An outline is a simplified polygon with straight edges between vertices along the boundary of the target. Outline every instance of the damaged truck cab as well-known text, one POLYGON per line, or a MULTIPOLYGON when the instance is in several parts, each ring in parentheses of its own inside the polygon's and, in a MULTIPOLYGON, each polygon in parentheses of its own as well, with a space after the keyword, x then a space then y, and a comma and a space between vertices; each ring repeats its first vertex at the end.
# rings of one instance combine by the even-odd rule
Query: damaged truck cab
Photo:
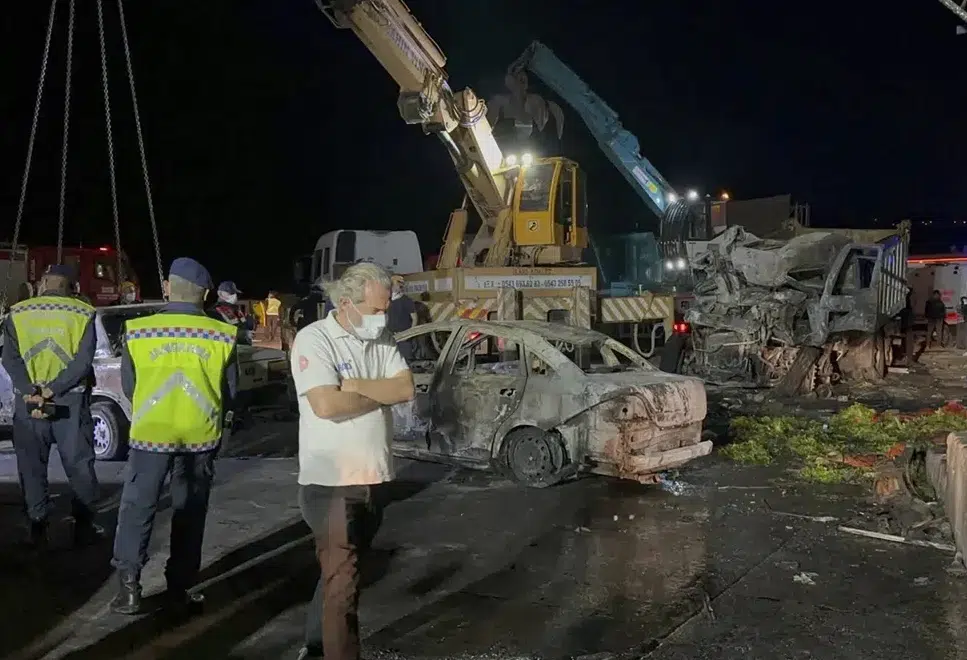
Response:
POLYGON ((779 386, 791 394, 854 376, 882 376, 890 358, 889 325, 905 305, 909 221, 889 231, 806 228, 792 223, 789 240, 759 238, 733 226, 709 242, 709 249, 691 265, 696 274, 695 303, 685 316, 692 328, 691 345, 684 357, 682 371, 715 383, 737 382, 762 386, 779 386))

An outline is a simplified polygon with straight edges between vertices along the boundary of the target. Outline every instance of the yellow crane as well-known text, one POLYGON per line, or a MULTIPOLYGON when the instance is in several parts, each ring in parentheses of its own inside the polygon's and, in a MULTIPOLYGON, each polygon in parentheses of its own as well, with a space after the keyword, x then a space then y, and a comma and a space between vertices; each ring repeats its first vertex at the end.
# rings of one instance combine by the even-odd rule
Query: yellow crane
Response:
MULTIPOLYGON (((534 158, 529 156, 505 157, 494 138, 485 103, 469 87, 455 92, 448 82, 445 55, 401 0, 316 0, 317 5, 337 28, 352 30, 399 85, 398 109, 405 123, 421 125, 426 133, 435 135, 445 144, 466 192, 466 198, 480 216, 481 226, 472 237, 463 260, 465 266, 528 266, 578 263, 588 243, 584 174, 576 162, 560 157, 534 158)), ((456 267, 468 228, 467 200, 451 216, 437 268, 456 267)))

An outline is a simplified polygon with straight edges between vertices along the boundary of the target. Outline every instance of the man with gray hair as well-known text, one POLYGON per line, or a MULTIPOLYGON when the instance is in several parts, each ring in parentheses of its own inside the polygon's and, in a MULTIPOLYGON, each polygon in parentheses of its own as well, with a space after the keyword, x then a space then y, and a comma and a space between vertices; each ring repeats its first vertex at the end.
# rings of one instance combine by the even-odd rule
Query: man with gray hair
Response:
POLYGON ((142 611, 140 572, 147 560, 153 523, 166 477, 170 474, 171 507, 170 556, 165 568, 168 606, 178 614, 192 613, 202 602, 202 595, 190 593, 199 573, 204 531, 217 451, 225 428, 230 425, 237 387, 237 327, 207 316, 202 304, 213 283, 207 269, 191 258, 174 259, 164 286, 169 302, 160 313, 126 321, 121 363, 122 388, 131 402, 132 420, 129 435, 129 455, 120 503, 112 564, 118 569, 118 593, 109 606, 116 613, 134 615, 142 611))
POLYGON ((414 393, 413 377, 386 327, 386 313, 390 304, 391 282, 387 272, 374 263, 358 263, 348 268, 338 281, 327 287, 335 311, 300 330, 294 339, 290 359, 300 413, 299 432, 299 502, 302 514, 314 535, 322 575, 307 613, 306 644, 299 657, 324 657, 328 660, 358 660, 360 651, 357 612, 359 583, 358 566, 360 557, 369 547, 381 521, 381 513, 372 488, 394 478, 390 444, 393 436, 391 405, 412 400, 414 393))

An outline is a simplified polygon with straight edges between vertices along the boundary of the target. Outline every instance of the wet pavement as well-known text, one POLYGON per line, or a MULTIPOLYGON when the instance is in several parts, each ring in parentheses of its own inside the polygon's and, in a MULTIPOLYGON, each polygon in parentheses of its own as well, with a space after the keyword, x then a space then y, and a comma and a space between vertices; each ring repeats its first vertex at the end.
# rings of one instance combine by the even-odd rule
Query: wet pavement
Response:
MULTIPOLYGON (((526 490, 490 475, 428 464, 401 463, 400 480, 389 489, 386 519, 365 569, 360 621, 371 658, 681 658, 967 658, 967 579, 949 575, 950 553, 844 535, 835 528, 869 512, 862 489, 796 484, 780 468, 740 468, 711 456, 682 471, 683 494, 593 476, 545 490, 526 490)), ((12 456, 0 454, 0 558, 3 562, 0 658, 294 658, 300 644, 304 611, 317 575, 307 530, 298 518, 291 422, 264 420, 257 428, 237 436, 219 464, 201 585, 208 599, 204 616, 179 625, 155 614, 133 619, 108 614, 105 606, 112 595, 108 545, 81 552, 55 550, 46 562, 31 561, 15 544, 19 510, 12 456)), ((148 595, 163 590, 162 570, 170 512, 160 513, 144 582, 148 595)), ((98 464, 107 497, 102 514, 108 527, 113 527, 121 465, 98 464)), ((58 521, 54 542, 63 549, 69 528, 58 521)), ((67 497, 55 498, 57 511, 67 512, 67 497)))

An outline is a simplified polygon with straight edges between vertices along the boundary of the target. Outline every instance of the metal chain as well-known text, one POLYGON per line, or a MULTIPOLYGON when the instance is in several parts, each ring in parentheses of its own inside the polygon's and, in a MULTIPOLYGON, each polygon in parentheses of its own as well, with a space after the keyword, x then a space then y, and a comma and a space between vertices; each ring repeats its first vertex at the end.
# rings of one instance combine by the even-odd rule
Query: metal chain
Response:
POLYGON ((5 311, 8 297, 8 291, 12 276, 16 258, 16 252, 18 245, 34 148, 41 105, 45 83, 52 35, 55 19, 57 0, 52 0, 51 5, 35 104, 22 182, 12 241, 10 262, 8 266, 2 294, 0 298, 0 311, 5 311))
POLYGON ((74 41, 75 9, 75 0, 69 0, 69 11, 68 34, 66 57, 65 92, 64 109, 62 155, 57 244, 57 264, 63 264, 63 238, 65 221, 67 172, 70 122, 70 110, 72 86, 72 71, 73 65, 72 58, 74 41))
POLYGON ((132 99, 133 110, 142 166, 142 170, 154 246, 159 283, 163 292, 164 273, 162 264, 161 251, 148 171, 145 147, 136 94, 136 88, 131 57, 127 30, 123 7, 123 0, 118 0, 118 6, 128 77, 132 99))
POLYGON ((113 136, 107 57, 102 0, 98 0, 97 7, 103 96, 107 144, 109 160, 109 171, 110 183, 117 263, 115 282, 120 292, 122 262, 118 202, 117 193, 115 151, 113 136))

